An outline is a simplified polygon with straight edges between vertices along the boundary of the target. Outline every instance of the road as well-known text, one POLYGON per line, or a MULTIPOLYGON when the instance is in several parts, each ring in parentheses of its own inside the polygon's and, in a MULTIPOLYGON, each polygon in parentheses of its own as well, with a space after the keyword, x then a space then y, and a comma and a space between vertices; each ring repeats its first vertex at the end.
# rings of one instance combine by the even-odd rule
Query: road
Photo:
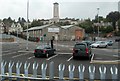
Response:
MULTIPOLYGON (((93 55, 91 59, 92 60, 89 60, 85 58, 81 58, 74 60, 72 57, 72 50, 73 46, 75 43, 74 41, 70 42, 66 41, 61 41, 56 43, 56 41, 54 41, 54 47, 57 48, 56 54, 48 58, 43 58, 45 57, 39 58, 35 58, 33 54, 34 50, 37 46, 42 44, 41 42, 39 43, 32 42, 28 42, 29 51, 26 51, 26 41, 20 38, 18 42, 10 43, 3 43, 2 46, 2 55, 0 55, 4 61, 11 62, 9 61, 15 62, 15 63, 19 61, 23 63, 27 62, 31 63, 31 65, 29 69, 29 73, 32 74, 32 63, 36 62, 39 63, 38 74, 41 74, 41 70, 40 68, 42 63, 45 62, 48 64, 53 61, 55 64, 55 76, 59 77, 58 76, 58 67, 60 63, 65 64, 65 71, 64 76, 68 77, 69 76, 68 67, 71 63, 72 64, 76 66, 74 74, 74 77, 78 77, 78 67, 81 63, 82 64, 86 67, 85 74, 85 78, 87 79, 89 78, 88 69, 89 65, 95 65, 96 69, 96 73, 95 78, 98 79, 100 78, 99 70, 99 66, 104 65, 108 68, 107 70, 107 74, 106 78, 109 79, 110 79, 111 74, 109 68, 114 65, 118 67, 118 63, 120 63, 119 57, 118 54, 118 43, 114 43, 114 45, 107 48, 93 48, 92 51, 93 55)), ((21 73, 24 73, 23 66, 21 68, 21 73)), ((15 72, 15 65, 12 67, 14 68, 13 72, 15 72)), ((49 72, 47 67, 47 75, 49 75, 49 72)), ((6 68, 6 72, 8 72, 8 68, 6 68)))

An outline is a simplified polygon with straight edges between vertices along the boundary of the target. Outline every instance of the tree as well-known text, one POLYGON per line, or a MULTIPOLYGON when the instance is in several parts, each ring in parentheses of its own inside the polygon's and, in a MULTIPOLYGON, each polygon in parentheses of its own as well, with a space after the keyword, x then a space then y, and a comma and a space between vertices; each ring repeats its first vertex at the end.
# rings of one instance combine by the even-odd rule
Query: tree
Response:
POLYGON ((93 33, 92 22, 90 19, 86 19, 85 22, 84 22, 80 24, 79 23, 79 27, 80 27, 84 28, 86 33, 93 33))
POLYGON ((110 22, 112 22, 112 25, 115 31, 116 28, 116 23, 120 18, 120 13, 117 11, 113 12, 110 12, 106 17, 106 19, 110 22))
POLYGON ((33 20, 30 27, 32 27, 44 25, 44 23, 39 20, 33 20))
POLYGON ((118 21, 118 28, 120 32, 120 18, 118 21))

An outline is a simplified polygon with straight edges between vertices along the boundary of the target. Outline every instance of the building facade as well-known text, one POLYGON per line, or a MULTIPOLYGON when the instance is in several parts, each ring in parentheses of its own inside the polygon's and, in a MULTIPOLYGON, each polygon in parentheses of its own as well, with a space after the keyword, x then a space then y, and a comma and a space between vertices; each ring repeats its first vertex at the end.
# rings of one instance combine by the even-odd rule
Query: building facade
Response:
MULTIPOLYGON (((34 37, 40 37, 45 35, 45 40, 49 40, 53 39, 58 40, 79 40, 83 39, 83 38, 85 35, 85 30, 84 29, 77 26, 72 25, 64 26, 59 26, 52 24, 48 24, 50 25, 39 26, 30 28, 29 30, 28 28, 29 36, 34 37)), ((26 31, 28 30, 25 30, 24 33, 24 35, 26 35, 26 31)))

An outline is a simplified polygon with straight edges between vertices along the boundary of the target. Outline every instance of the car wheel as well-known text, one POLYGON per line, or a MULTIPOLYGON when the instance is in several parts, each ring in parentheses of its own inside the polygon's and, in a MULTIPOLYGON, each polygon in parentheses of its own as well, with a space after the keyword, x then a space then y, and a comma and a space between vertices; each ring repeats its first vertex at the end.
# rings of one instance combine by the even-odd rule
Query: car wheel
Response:
POLYGON ((107 45, 104 47, 107 48, 107 45))
POLYGON ((49 56, 47 53, 46 55, 47 59, 49 56))
POLYGON ((35 58, 38 58, 37 54, 36 56, 35 54, 35 58))
POLYGON ((74 59, 77 57, 73 56, 73 60, 74 59))
POLYGON ((99 48, 99 45, 96 47, 99 48))

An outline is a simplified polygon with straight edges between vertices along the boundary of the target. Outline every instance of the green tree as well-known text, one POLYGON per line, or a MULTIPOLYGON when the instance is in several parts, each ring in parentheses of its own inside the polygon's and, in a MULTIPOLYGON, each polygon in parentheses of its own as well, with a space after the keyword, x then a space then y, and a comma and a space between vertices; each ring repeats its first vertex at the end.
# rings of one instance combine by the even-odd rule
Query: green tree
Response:
POLYGON ((84 28, 86 33, 93 33, 93 29, 92 24, 93 24, 91 20, 90 19, 86 19, 85 22, 84 22, 80 24, 79 23, 79 27, 80 27, 84 28))
POLYGON ((110 22, 112 22, 112 25, 115 31, 116 28, 116 23, 120 18, 120 13, 117 11, 113 11, 115 12, 110 12, 106 17, 106 19, 110 22))
POLYGON ((30 26, 31 27, 39 26, 44 25, 43 22, 42 23, 39 19, 37 20, 33 20, 30 26))

